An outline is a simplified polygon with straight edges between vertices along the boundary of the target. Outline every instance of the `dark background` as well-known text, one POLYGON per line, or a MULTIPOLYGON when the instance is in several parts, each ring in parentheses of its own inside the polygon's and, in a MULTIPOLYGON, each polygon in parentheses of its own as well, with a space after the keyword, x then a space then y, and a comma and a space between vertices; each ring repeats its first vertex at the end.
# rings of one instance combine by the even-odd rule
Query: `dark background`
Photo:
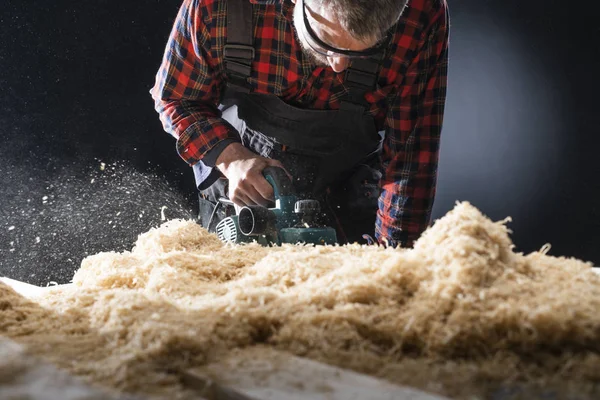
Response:
MULTIPOLYGON (((164 218, 192 218, 196 208, 192 172, 176 155, 174 138, 163 132, 147 90, 151 88, 180 0, 117 1, 113 0, 81 1, 2 0, 0 15, 0 274, 42 285, 68 282, 84 256, 102 251, 130 250, 138 234, 159 225, 164 218)), ((553 246, 550 254, 581 258, 600 265, 600 221, 597 149, 599 145, 600 31, 591 4, 533 0, 449 0, 452 20, 449 85, 434 219, 451 210, 456 200, 468 200, 496 221, 512 215, 513 238, 518 251, 531 252, 550 242, 553 246)))

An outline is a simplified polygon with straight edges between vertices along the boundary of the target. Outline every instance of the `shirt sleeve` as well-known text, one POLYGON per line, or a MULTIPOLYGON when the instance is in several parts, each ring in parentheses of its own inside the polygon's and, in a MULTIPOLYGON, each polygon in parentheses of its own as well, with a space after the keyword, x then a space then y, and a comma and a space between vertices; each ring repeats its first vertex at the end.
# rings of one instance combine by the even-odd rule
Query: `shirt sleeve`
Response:
MULTIPOLYGON (((216 72, 220 61, 213 57, 211 50, 211 27, 206 25, 212 23, 210 1, 192 0, 184 0, 176 19, 168 41, 162 63, 156 77, 156 82, 150 92, 165 130, 177 139, 176 149, 181 158, 189 164, 194 165, 213 149, 223 149, 218 144, 223 141, 240 141, 238 132, 226 121, 222 118, 218 107, 224 82, 216 72)), ((212 152, 212 159, 217 155, 212 152)))
POLYGON ((376 239, 392 246, 410 247, 430 223, 432 209, 435 196, 440 139, 446 95, 448 51, 449 20, 447 7, 443 6, 437 13, 420 43, 420 48, 408 69, 394 101, 388 111, 386 122, 386 136, 382 147, 383 173, 375 230, 376 239))

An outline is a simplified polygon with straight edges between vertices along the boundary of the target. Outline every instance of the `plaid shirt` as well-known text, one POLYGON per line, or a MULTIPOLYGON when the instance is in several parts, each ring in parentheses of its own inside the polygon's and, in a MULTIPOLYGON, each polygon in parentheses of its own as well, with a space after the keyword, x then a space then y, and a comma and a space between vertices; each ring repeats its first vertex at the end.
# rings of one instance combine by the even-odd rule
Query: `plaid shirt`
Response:
MULTIPOLYGON (((446 93, 449 19, 446 0, 409 0, 379 72, 377 91, 365 94, 370 106, 367 112, 374 117, 379 130, 386 130, 382 151, 383 173, 375 230, 376 239, 391 245, 411 246, 429 224, 435 194, 440 137, 446 93)), ((225 0, 184 0, 171 33, 163 60, 151 93, 165 130, 177 139, 177 152, 190 165, 194 165, 221 142, 240 139, 237 131, 221 118, 218 108, 225 82, 223 52, 226 36, 225 0)), ((284 100, 312 109, 338 109, 347 90, 344 85, 344 73, 335 73, 330 67, 315 67, 303 53, 295 35, 292 21, 293 5, 289 0, 250 0, 256 3, 254 41, 256 51, 250 82, 253 92, 277 95, 284 100)))

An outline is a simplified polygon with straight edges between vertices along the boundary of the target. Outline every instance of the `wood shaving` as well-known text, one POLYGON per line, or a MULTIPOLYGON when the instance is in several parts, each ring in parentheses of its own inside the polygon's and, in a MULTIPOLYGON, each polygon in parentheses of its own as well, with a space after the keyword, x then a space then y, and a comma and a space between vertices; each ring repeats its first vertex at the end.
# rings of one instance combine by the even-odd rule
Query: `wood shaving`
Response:
POLYGON ((140 236, 131 252, 103 253, 86 258, 74 277, 73 287, 53 288, 38 302, 28 301, 0 282, 0 333, 26 346, 31 352, 95 384, 123 392, 175 398, 192 398, 179 382, 176 370, 215 361, 231 350, 260 344, 455 398, 489 398, 510 387, 512 398, 533 398, 531 393, 552 392, 560 399, 576 394, 584 398, 598 398, 600 375, 600 279, 589 262, 547 255, 549 248, 527 255, 515 253, 505 221, 492 222, 469 203, 461 203, 427 230, 412 249, 386 249, 374 246, 287 246, 267 248, 254 244, 236 246, 226 245, 192 221, 172 220, 140 236))

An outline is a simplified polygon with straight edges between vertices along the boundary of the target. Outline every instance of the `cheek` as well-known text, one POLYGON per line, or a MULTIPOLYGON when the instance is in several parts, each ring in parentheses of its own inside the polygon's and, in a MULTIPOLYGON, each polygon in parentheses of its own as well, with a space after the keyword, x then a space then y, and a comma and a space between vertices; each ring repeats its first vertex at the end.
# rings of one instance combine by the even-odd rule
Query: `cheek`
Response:
POLYGON ((326 56, 320 54, 314 51, 307 42, 304 38, 306 33, 301 31, 303 25, 299 25, 295 23, 301 19, 301 15, 298 11, 298 7, 295 7, 293 18, 293 28, 295 33, 295 37, 303 52, 307 56, 315 62, 320 65, 325 66, 329 64, 326 56), (300 26, 300 29, 297 27, 300 26))
POLYGON ((325 55, 320 54, 309 48, 303 48, 303 52, 309 57, 316 66, 321 66, 325 67, 329 65, 328 59, 325 55))

